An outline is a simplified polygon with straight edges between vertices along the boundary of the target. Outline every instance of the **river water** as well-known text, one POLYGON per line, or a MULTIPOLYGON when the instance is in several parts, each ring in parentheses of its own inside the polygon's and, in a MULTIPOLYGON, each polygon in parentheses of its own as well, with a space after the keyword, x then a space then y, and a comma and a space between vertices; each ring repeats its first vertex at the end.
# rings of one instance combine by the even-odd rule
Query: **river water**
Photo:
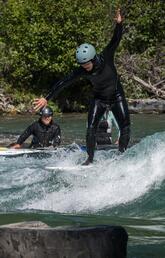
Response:
MULTIPOLYGON (((20 157, 4 157, 0 156, 0 224, 32 220, 39 220, 44 222, 51 226, 63 225, 86 226, 91 226, 103 224, 114 225, 122 225, 127 231, 129 235, 128 248, 128 258, 165 258, 165 207, 164 203, 165 185, 165 115, 146 115, 140 114, 131 116, 132 126, 131 146, 123 155, 117 156, 115 151, 97 151, 95 157, 95 165, 91 168, 84 168, 83 170, 63 171, 50 171, 45 167, 54 165, 71 167, 84 161, 86 157, 86 153, 81 150, 77 144, 84 144, 86 125, 86 114, 69 114, 56 117, 56 121, 60 124, 62 131, 62 144, 71 146, 69 151, 65 148, 60 148, 58 152, 44 158, 24 155, 20 157)), ((16 140, 18 136, 30 123, 34 121, 38 117, 26 116, 19 116, 15 117, 0 117, 0 146, 6 145, 16 140)))

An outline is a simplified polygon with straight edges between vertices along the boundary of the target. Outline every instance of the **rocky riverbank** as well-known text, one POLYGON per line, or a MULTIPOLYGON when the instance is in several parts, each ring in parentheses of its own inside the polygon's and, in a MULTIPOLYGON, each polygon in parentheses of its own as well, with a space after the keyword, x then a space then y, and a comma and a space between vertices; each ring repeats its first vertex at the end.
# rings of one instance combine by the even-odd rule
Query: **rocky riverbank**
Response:
POLYGON ((14 102, 13 98, 11 94, 5 94, 3 90, 1 88, 0 90, 0 113, 3 114, 9 114, 13 115, 18 114, 23 114, 29 112, 29 106, 23 103, 20 103, 16 105, 14 102))
MULTIPOLYGON (((159 99, 129 99, 128 101, 130 113, 165 113, 165 100, 159 99)), ((14 101, 11 95, 6 95, 1 89, 0 92, 0 113, 5 114, 12 114, 10 115, 29 113, 31 108, 29 105, 31 104, 19 103, 18 105, 14 104, 14 101)))
POLYGON ((129 103, 129 107, 130 113, 149 113, 165 113, 165 100, 151 99, 131 99, 127 102, 129 103))
POLYGON ((12 112, 15 108, 13 104, 13 101, 11 96, 10 95, 6 95, 3 91, 4 90, 0 89, 0 113, 12 113, 12 112))

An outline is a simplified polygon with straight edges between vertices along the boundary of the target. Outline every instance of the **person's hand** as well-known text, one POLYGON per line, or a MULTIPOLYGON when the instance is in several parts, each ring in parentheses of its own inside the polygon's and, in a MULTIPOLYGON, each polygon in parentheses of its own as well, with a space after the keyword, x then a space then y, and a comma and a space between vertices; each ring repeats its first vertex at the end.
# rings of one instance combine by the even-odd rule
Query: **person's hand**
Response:
POLYGON ((118 9, 117 9, 115 18, 114 19, 117 23, 121 23, 122 22, 124 18, 121 16, 121 12, 120 8, 118 9))
POLYGON ((41 98, 39 99, 35 99, 33 103, 34 107, 34 110, 38 111, 40 109, 43 107, 45 107, 47 104, 47 100, 45 98, 41 98))
POLYGON ((12 144, 10 147, 10 148, 15 149, 20 149, 21 147, 21 145, 19 144, 12 144))

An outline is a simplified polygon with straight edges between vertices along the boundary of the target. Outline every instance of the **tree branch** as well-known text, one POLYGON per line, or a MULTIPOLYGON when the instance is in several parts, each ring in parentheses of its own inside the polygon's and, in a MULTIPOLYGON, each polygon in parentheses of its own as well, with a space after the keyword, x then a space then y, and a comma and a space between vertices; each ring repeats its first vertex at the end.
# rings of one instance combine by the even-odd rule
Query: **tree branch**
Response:
POLYGON ((150 83, 149 84, 144 81, 138 77, 134 75, 133 74, 133 79, 138 82, 142 85, 143 85, 143 86, 148 92, 152 93, 157 97, 164 99, 165 99, 165 91, 161 89, 156 88, 156 86, 165 81, 165 80, 162 80, 162 81, 158 83, 153 85, 150 83))

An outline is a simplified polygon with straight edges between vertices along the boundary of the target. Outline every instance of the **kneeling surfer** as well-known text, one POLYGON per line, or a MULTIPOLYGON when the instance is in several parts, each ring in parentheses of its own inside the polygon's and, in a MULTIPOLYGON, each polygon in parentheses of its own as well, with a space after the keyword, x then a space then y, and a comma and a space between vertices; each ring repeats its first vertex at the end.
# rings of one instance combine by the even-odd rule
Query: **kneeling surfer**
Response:
POLYGON ((11 148, 19 149, 28 137, 32 135, 33 137, 32 141, 29 147, 32 148, 38 148, 51 147, 51 146, 55 147, 59 145, 61 141, 61 131, 59 125, 54 122, 53 119, 53 110, 49 107, 48 106, 43 108, 40 111, 40 117, 38 121, 36 121, 29 126, 27 128, 20 136, 18 139, 16 144, 11 144, 11 148))

